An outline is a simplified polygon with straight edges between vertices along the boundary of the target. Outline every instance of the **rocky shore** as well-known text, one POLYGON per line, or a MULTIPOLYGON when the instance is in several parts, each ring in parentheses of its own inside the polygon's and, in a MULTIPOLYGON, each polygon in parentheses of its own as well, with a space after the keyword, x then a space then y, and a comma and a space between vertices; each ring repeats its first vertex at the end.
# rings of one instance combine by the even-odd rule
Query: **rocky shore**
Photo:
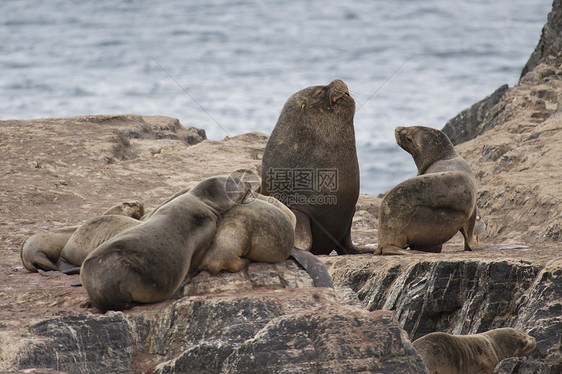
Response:
MULTIPOLYGON (((383 373, 421 373, 428 372, 410 342, 434 330, 468 335, 499 327, 515 327, 535 337, 539 347, 528 356, 503 360, 494 373, 560 373, 562 369, 562 163, 562 0, 555 0, 540 42, 523 71, 519 85, 503 87, 448 122, 444 130, 474 170, 478 181, 478 205, 488 227, 479 238, 489 249, 464 253, 460 236, 452 239, 440 254, 382 257, 368 254, 349 256, 321 256, 334 280, 335 289, 313 288, 311 278, 291 260, 273 265, 254 263, 241 273, 199 274, 167 302, 136 307, 128 311, 102 314, 88 307, 86 290, 68 286, 79 277, 56 274, 45 276, 25 271, 18 252, 24 239, 37 232, 81 223, 123 200, 138 199, 150 210, 176 192, 210 176, 246 169, 259 174, 267 134, 249 133, 218 141, 206 140, 204 130, 184 127, 174 118, 130 115, 83 117, 21 121, 0 121, 0 285, 0 371, 66 372, 73 373, 175 373, 186 372, 211 373, 319 372, 324 373, 370 372, 383 373), (500 244, 526 245, 507 249, 497 249, 500 244)), ((362 247, 374 247, 377 241, 377 220, 380 197, 360 195, 353 225, 353 240, 362 247)))

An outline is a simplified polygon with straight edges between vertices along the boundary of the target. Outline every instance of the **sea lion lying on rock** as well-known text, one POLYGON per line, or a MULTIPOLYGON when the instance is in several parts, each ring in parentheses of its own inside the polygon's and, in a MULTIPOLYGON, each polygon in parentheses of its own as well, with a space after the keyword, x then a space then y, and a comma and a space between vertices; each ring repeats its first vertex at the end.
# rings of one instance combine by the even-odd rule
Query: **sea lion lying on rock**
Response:
MULTIPOLYGON (((20 254, 24 267, 31 272, 37 272, 38 270, 47 271, 55 271, 60 270, 57 264, 60 258, 62 252, 72 236, 82 225, 76 225, 52 230, 52 231, 34 234, 25 240, 22 244, 20 254)), ((121 215, 140 219, 144 213, 144 209, 140 203, 136 201, 124 202, 116 205, 108 209, 103 215, 121 215)))
POLYGON ((453 145, 447 136, 439 130, 420 126, 396 127, 395 135, 398 145, 412 155, 418 169, 418 175, 402 182, 387 192, 381 203, 379 215, 378 247, 374 254, 408 254, 403 248, 432 252, 440 252, 443 244, 460 231, 464 237, 464 250, 473 250, 476 246, 473 235, 477 212, 476 205, 477 186, 472 170, 466 161, 456 153, 453 145))
POLYGON ((64 247, 72 235, 80 226, 78 225, 55 229, 51 231, 38 233, 31 236, 23 242, 20 251, 20 256, 23 264, 26 269, 31 272, 46 271, 58 271, 57 262, 64 247))
POLYGON ((78 228, 72 235, 64 247, 57 263, 58 270, 69 272, 80 267, 87 256, 91 252, 98 246, 112 237, 129 228, 138 225, 144 214, 144 206, 137 201, 130 201, 116 205, 100 216, 87 221, 78 228))
POLYGON ((233 207, 221 217, 213 243, 200 264, 197 270, 207 270, 212 274, 217 274, 222 270, 236 272, 244 269, 250 260, 258 262, 276 263, 285 260, 291 256, 306 270, 313 279, 317 287, 333 287, 332 281, 325 265, 311 253, 294 248, 294 231, 296 223, 296 218, 292 211, 276 199, 270 196, 253 193, 251 202, 233 207))
POLYGON ((128 229, 115 236, 94 249, 83 262, 80 274, 82 283, 86 289, 93 305, 102 311, 126 309, 138 303, 151 303, 164 300, 172 296, 184 280, 190 269, 196 269, 213 241, 220 216, 235 206, 241 203, 251 190, 249 184, 226 177, 212 177, 201 182, 187 192, 178 196, 156 209, 151 216, 136 226, 128 229))
POLYGON ((200 264, 198 270, 208 270, 211 274, 216 275, 223 269, 232 272, 237 272, 245 268, 249 261, 266 262, 273 263, 283 261, 289 257, 294 245, 294 230, 296 219, 293 213, 286 207, 273 197, 268 197, 258 194, 253 194, 254 200, 245 204, 235 206, 223 215, 220 220, 213 243, 200 264))
POLYGON ((289 207, 295 214, 297 219, 295 243, 296 248, 309 251, 314 254, 330 254, 334 249, 339 254, 360 253, 351 242, 351 226, 356 204, 359 194, 359 169, 356 151, 353 121, 355 110, 355 101, 350 95, 346 84, 340 80, 335 80, 328 85, 308 87, 292 95, 285 104, 274 129, 267 143, 263 156, 261 194, 273 196, 289 207))
POLYGON ((431 374, 491 374, 498 363, 506 358, 525 355, 536 349, 536 339, 522 332, 511 328, 500 328, 478 334, 470 335, 454 335, 438 332, 428 334, 414 341, 413 345, 415 350, 419 353, 431 374))

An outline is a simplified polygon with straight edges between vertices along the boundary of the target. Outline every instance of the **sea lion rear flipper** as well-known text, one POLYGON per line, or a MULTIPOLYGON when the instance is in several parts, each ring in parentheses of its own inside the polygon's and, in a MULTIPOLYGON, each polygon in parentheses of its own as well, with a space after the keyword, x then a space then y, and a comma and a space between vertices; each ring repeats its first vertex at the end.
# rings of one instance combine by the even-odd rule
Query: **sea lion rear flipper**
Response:
POLYGON ((67 261, 62 257, 60 257, 57 263, 57 267, 59 272, 69 275, 75 274, 79 274, 80 272, 80 266, 77 266, 67 261))
POLYGON ((303 267, 312 278, 314 282, 315 287, 325 287, 334 288, 331 276, 328 272, 326 265, 312 254, 312 253, 294 248, 291 252, 291 257, 302 267, 303 267))
POLYGON ((55 263, 49 259, 47 255, 45 253, 41 252, 36 252, 31 260, 32 265, 38 270, 49 271, 56 271, 57 267, 55 263))
POLYGON ((59 271, 64 274, 69 275, 79 274, 80 272, 81 267, 77 266, 79 267, 74 267, 66 268, 62 270, 59 271))

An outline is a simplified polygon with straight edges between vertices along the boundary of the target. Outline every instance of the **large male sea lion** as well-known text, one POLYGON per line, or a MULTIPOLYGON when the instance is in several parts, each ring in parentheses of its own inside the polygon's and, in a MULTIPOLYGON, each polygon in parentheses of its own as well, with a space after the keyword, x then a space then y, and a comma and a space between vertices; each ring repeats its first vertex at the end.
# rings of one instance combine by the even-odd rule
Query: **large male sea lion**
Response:
POLYGON ((500 328, 478 334, 461 336, 438 332, 428 334, 414 341, 413 346, 420 355, 431 374, 491 374, 498 363, 506 358, 526 355, 536 348, 535 338, 512 328, 500 328))
POLYGON ((249 184, 226 177, 212 177, 203 181, 187 192, 178 196, 161 206, 148 218, 136 226, 124 231, 105 242, 91 252, 82 264, 81 281, 88 293, 94 306, 103 311, 110 310, 120 310, 130 307, 136 303, 150 303, 164 300, 172 295, 182 283, 189 270, 196 268, 210 246, 215 235, 217 222, 221 215, 241 202, 251 190, 249 184))
POLYGON ((359 191, 359 169, 356 151, 353 121, 356 104, 349 94, 346 84, 340 80, 335 80, 328 85, 308 87, 292 95, 285 104, 274 129, 269 139, 263 157, 261 194, 275 196, 295 213, 297 220, 295 245, 299 249, 309 250, 315 254, 328 254, 335 249, 339 254, 358 253, 351 241, 351 226, 359 191))
MULTIPOLYGON (((69 253, 69 250, 63 250, 69 241, 81 227, 81 225, 58 228, 48 232, 37 233, 26 239, 22 244, 20 254, 24 266, 28 271, 36 272, 39 270, 48 271, 65 270, 70 267, 79 266, 79 264, 64 266, 61 270, 58 263, 62 253, 69 253)), ((134 201, 129 201, 115 205, 102 214, 103 216, 116 215, 126 216, 140 219, 144 213, 144 209, 141 203, 134 201)))
POLYGON ((387 192, 381 203, 379 212, 378 247, 374 254, 404 254, 409 252, 402 250, 409 245, 410 249, 440 253, 442 245, 460 230, 464 237, 464 250, 472 250, 476 245, 473 234, 477 211, 476 206, 476 183, 472 170, 466 161, 457 154, 452 143, 444 133, 436 129, 419 126, 395 128, 395 135, 398 145, 412 155, 418 170, 418 175, 402 182, 387 192))

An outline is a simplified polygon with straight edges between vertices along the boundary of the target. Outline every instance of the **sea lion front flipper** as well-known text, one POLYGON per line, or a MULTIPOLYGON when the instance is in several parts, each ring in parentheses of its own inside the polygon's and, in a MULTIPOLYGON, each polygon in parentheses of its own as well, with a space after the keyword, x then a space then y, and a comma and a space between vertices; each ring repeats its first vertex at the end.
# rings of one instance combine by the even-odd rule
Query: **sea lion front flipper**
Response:
POLYGON ((294 248, 291 252, 291 257, 302 267, 303 267, 312 278, 314 282, 315 287, 325 287, 334 288, 331 276, 328 272, 326 265, 310 252, 301 250, 294 248))
POLYGON ((351 254, 358 254, 367 253, 367 250, 363 251, 358 248, 352 243, 351 234, 351 223, 347 232, 344 238, 341 242, 336 248, 336 252, 340 255, 351 254))
POLYGON ((296 249, 307 251, 311 250, 312 244, 312 233, 310 223, 310 219, 307 215, 302 212, 296 210, 292 210, 296 218, 295 237, 295 241, 294 245, 296 249))

